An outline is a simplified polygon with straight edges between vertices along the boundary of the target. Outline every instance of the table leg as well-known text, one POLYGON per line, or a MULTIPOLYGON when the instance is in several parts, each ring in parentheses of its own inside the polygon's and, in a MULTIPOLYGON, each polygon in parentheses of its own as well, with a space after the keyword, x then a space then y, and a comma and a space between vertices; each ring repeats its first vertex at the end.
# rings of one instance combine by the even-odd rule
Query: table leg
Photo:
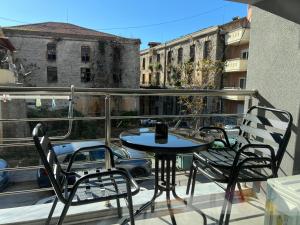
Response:
MULTIPOLYGON (((173 211, 171 207, 170 192, 172 190, 173 190, 173 181, 172 184, 170 186, 170 174, 171 176, 170 162, 171 162, 168 158, 166 164, 166 196, 167 204, 169 212, 172 222, 173 225, 176 225, 176 222, 173 211)), ((174 167, 173 165, 172 163, 172 167, 174 167)), ((173 178, 172 177, 172 182, 173 180, 173 178)))

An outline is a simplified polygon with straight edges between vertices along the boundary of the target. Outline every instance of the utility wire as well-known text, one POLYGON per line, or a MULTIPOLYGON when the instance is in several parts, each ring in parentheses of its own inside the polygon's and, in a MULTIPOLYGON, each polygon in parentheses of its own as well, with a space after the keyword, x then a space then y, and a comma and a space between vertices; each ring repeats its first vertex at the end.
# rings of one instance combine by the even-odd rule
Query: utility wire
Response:
POLYGON ((12 22, 21 23, 25 24, 29 22, 27 22, 21 21, 9 18, 4 17, 0 17, 1 20, 4 20, 12 22))
POLYGON ((226 7, 226 5, 222 5, 222 6, 206 11, 201 13, 190 16, 177 19, 166 21, 158 23, 149 24, 133 26, 124 27, 120 27, 104 28, 100 30, 108 30, 125 29, 135 29, 151 27, 163 25, 167 24, 174 23, 178 22, 192 19, 203 15, 208 14, 221 9, 225 7, 226 7))
MULTIPOLYGON (((140 25, 124 27, 115 27, 99 29, 100 30, 121 30, 132 29, 136 29, 152 27, 164 25, 173 23, 177 23, 177 22, 189 20, 195 18, 208 14, 226 7, 226 5, 222 5, 222 6, 215 8, 209 10, 201 13, 190 16, 180 18, 162 22, 157 23, 140 25)), ((0 17, 1 20, 5 20, 7 21, 25 24, 30 24, 32 23, 17 20, 9 18, 4 17, 0 17)))

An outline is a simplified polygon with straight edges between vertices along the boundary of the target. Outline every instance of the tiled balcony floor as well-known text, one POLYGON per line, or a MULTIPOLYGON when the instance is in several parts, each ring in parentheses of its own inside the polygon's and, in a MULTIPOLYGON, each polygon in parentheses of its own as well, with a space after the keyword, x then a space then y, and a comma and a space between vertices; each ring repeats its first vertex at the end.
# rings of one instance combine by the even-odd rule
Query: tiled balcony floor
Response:
MULTIPOLYGON (((230 225, 249 225, 247 224, 264 225, 264 213, 265 201, 262 199, 252 198, 248 198, 248 200, 244 202, 241 202, 237 199, 232 209, 232 213, 230 223, 230 225)), ((153 213, 150 213, 150 210, 143 214, 139 216, 135 219, 136 225, 172 225, 171 221, 167 208, 161 209, 157 212, 153 213)), ((192 210, 190 210, 183 206, 174 209, 175 217, 176 221, 178 225, 195 225, 204 224, 202 216, 196 212, 192 210)), ((216 206, 203 209, 202 210, 207 216, 207 224, 210 225, 216 224, 220 214, 221 206, 216 206)), ((89 223, 83 223, 89 225, 102 225, 109 224, 108 221, 97 221, 89 223)), ((201 208, 201 202, 198 202, 195 206, 200 209, 201 208)), ((110 220, 110 222, 115 225, 118 225, 117 221, 110 220)), ((216 204, 220 205, 221 201, 217 202, 211 202, 212 205, 216 204)))
MULTIPOLYGON (((115 206, 115 201, 111 201, 112 208, 107 208, 104 203, 97 203, 81 206, 75 206, 70 208, 64 224, 100 225, 119 224, 123 219, 116 218, 117 212, 115 206)), ((193 205, 197 208, 202 210, 207 216, 208 224, 215 224, 220 214, 221 206, 223 202, 224 192, 220 187, 213 183, 197 183, 195 190, 195 197, 193 205)), ((0 224, 35 225, 43 225, 52 204, 43 204, 41 205, 36 205, 0 210, 0 224)), ((259 196, 259 198, 250 197, 245 201, 242 202, 240 198, 236 198, 232 211, 231 224, 237 225, 240 224, 253 224, 258 225, 263 224, 264 218, 264 209, 265 201, 263 197, 259 196)), ((137 225, 170 225, 171 223, 165 200, 164 194, 156 200, 156 208, 153 214, 149 210, 136 217, 135 221, 137 225)), ((203 220, 200 214, 185 206, 184 204, 173 199, 172 202, 172 208, 174 209, 175 217, 178 225, 184 225, 203 224, 203 220)), ((151 199, 154 190, 142 190, 138 195, 134 196, 133 200, 136 210, 141 205, 151 199)), ((184 198, 189 199, 185 194, 185 185, 176 187, 178 195, 184 198)), ((62 204, 58 204, 54 214, 57 219, 62 209, 62 204)), ((126 205, 124 201, 121 201, 124 210, 124 219, 126 216, 126 205)), ((249 193, 249 189, 244 190, 249 193)))

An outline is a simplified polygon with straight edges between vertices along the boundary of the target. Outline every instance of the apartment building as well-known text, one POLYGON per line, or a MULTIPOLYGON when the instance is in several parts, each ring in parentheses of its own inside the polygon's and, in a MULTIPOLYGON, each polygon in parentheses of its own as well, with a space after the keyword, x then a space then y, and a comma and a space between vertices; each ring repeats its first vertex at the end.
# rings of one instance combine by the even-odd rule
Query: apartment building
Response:
MULTIPOLYGON (((149 43, 149 48, 141 51, 140 54, 140 88, 172 88, 179 87, 183 88, 187 87, 192 88, 192 87, 213 88, 220 89, 221 77, 219 73, 214 73, 208 84, 207 75, 201 68, 201 63, 205 60, 215 62, 222 59, 222 55, 223 45, 220 36, 220 30, 218 26, 213 26, 175 39, 164 43, 159 43, 153 42, 149 43)), ((158 97, 159 96, 144 98, 140 103, 140 109, 142 113, 149 114, 163 114, 178 112, 178 107, 174 98, 158 97)), ((210 112, 217 109, 212 109, 212 104, 206 104, 211 106, 210 112)))
MULTIPOLYGON (((250 21, 248 16, 243 18, 234 18, 232 21, 221 26, 222 31, 225 35, 224 58, 225 62, 223 74, 223 78, 222 85, 224 89, 246 89, 247 66, 249 51, 250 29, 250 21)), ((228 113, 243 113, 244 109, 244 96, 227 96, 223 98, 223 112, 228 113)))
MULTIPOLYGON (((17 65, 22 65, 25 71, 30 72, 28 76, 21 77, 21 81, 24 86, 44 86, 51 87, 76 85, 76 87, 101 88, 117 87, 122 88, 139 88, 139 52, 140 40, 121 37, 93 30, 67 23, 48 22, 44 23, 32 24, 8 27, 3 28, 3 31, 16 48, 15 61, 17 65)), ((85 114, 102 111, 104 107, 96 98, 78 100, 76 106, 78 110, 85 114)), ((124 100, 122 101, 114 101, 115 109, 128 110, 136 110, 137 104, 131 100, 124 100)))

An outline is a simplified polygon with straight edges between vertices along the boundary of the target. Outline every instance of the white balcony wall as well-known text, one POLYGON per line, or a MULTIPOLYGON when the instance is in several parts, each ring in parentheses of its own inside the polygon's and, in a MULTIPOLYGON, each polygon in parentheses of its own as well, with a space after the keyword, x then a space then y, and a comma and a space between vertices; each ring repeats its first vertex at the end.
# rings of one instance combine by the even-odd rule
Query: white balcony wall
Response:
POLYGON ((250 29, 248 28, 241 28, 228 32, 225 36, 225 45, 239 45, 247 43, 249 43, 250 37, 250 29))
POLYGON ((232 60, 227 60, 225 63, 224 72, 238 72, 247 71, 247 60, 243 59, 230 59, 232 60))

